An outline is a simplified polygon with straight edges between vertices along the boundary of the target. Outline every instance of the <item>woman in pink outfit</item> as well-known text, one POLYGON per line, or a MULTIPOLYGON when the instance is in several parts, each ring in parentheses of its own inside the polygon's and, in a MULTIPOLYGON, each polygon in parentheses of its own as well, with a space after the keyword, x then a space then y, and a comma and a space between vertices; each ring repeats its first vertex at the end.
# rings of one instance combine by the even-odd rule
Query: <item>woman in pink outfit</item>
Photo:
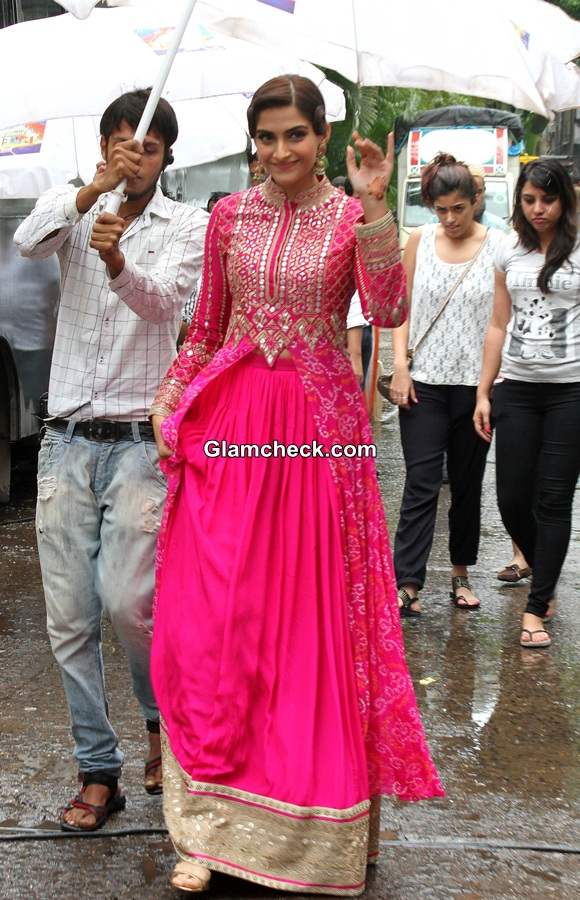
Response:
POLYGON ((171 884, 191 892, 206 889, 212 869, 282 890, 352 896, 364 891, 366 866, 378 849, 378 799, 388 793, 410 801, 444 794, 426 744, 404 655, 389 541, 373 458, 317 455, 334 447, 372 445, 372 435, 360 391, 345 350, 345 324, 350 297, 358 288, 365 317, 384 327, 397 327, 406 317, 405 283, 394 222, 383 198, 393 167, 392 137, 386 159, 376 145, 355 135, 360 165, 350 147, 346 164, 359 201, 335 189, 323 175, 323 158, 330 131, 321 94, 312 82, 294 75, 271 80, 257 91, 248 110, 249 126, 267 181, 217 203, 208 226, 203 284, 195 316, 182 350, 163 383, 151 411, 170 488, 160 539, 152 675, 163 721, 164 812, 178 858, 171 884), (253 445, 245 457, 239 445, 253 445))

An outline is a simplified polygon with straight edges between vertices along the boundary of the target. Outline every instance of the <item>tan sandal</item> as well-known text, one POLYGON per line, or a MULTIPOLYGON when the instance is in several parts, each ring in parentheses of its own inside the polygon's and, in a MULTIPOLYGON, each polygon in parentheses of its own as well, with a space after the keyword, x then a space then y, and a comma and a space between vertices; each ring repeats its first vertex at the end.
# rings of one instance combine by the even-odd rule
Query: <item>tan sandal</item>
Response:
POLYGON ((186 892, 203 892, 208 889, 211 876, 210 870, 198 863, 180 860, 174 868, 170 881, 171 886, 178 890, 186 892))
POLYGON ((498 580, 511 584, 517 584, 522 580, 531 576, 532 572, 531 568, 527 567, 521 568, 516 563, 505 566, 496 576, 498 580))
POLYGON ((545 649, 551 646, 552 641, 548 633, 545 629, 541 628, 531 630, 526 628, 521 628, 520 645, 521 646, 527 649, 545 649), (534 635, 538 634, 545 634, 546 638, 542 640, 534 640, 534 635), (528 639, 524 639, 524 635, 529 635, 528 639))

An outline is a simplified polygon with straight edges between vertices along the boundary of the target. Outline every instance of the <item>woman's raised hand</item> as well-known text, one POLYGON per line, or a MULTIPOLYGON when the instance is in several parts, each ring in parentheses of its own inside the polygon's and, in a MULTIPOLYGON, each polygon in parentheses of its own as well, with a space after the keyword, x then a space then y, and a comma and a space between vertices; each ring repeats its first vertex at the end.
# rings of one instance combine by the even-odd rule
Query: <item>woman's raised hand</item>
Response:
POLYGON ((355 147, 348 145, 346 155, 347 174, 355 192, 361 199, 369 197, 375 200, 382 200, 388 188, 394 170, 394 132, 388 134, 386 157, 380 147, 372 141, 363 137, 355 131, 352 138, 355 147), (360 161, 357 165, 356 152, 360 155, 360 161))

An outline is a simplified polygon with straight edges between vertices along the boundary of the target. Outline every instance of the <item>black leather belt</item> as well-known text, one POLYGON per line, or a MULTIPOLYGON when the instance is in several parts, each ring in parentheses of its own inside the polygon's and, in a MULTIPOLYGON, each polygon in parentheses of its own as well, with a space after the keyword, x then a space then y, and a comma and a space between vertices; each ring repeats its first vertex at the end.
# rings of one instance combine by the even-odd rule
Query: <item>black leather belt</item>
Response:
MULTIPOLYGON (((114 421, 103 419, 76 421, 72 434, 79 434, 90 440, 108 442, 114 442, 133 438, 133 423, 114 421)), ((70 420, 62 418, 45 419, 45 426, 65 433, 69 427, 70 420)), ((141 440, 154 441, 154 434, 152 425, 148 422, 136 422, 141 440)))

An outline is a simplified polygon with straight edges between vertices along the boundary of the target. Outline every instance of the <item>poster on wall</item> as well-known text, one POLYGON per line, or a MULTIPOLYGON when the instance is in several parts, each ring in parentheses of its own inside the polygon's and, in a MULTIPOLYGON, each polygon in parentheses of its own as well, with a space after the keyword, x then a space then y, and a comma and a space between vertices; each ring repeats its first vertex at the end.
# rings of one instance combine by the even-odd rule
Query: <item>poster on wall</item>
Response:
POLYGON ((38 153, 41 149, 46 123, 45 121, 38 122, 26 123, 10 127, 0 130, 0 156, 6 156, 38 153))

